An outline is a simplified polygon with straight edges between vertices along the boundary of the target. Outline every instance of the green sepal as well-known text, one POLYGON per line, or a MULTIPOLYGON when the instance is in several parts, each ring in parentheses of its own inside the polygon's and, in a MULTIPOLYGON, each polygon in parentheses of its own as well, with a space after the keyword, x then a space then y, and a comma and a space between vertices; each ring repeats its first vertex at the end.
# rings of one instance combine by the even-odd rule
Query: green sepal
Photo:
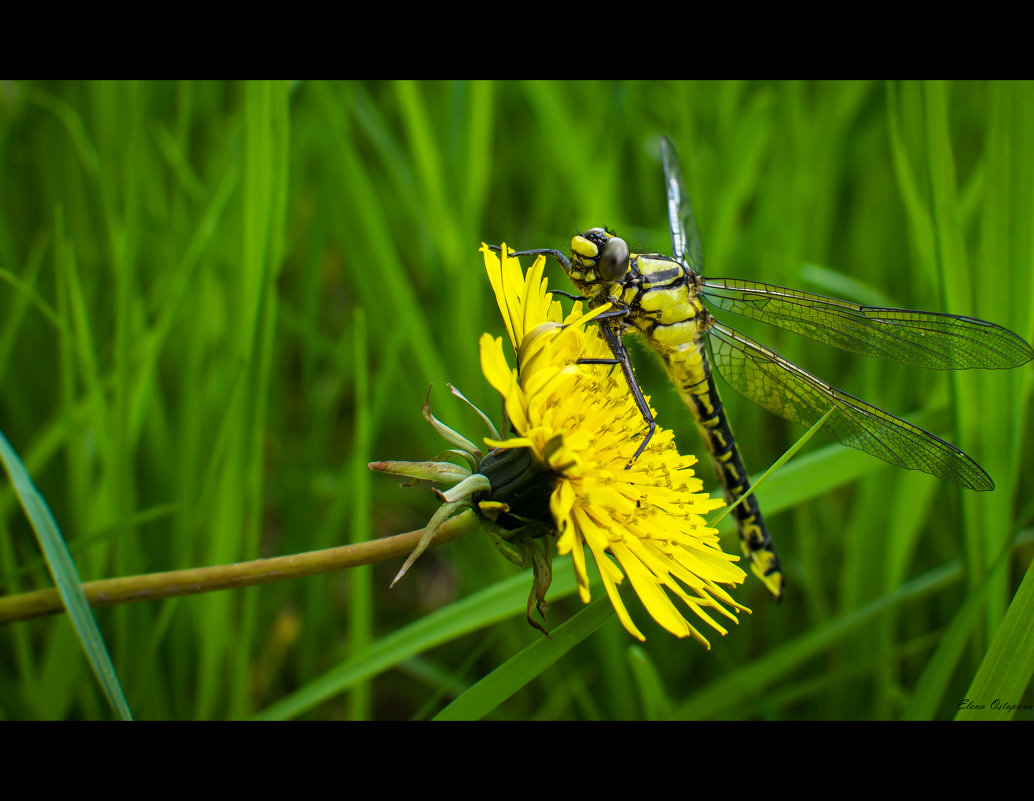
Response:
POLYGON ((413 462, 405 461, 379 461, 368 463, 368 468, 376 471, 411 477, 412 479, 438 482, 453 485, 461 482, 471 477, 471 471, 467 468, 450 462, 438 461, 413 462))
POLYGON ((480 460, 482 453, 479 448, 460 434, 439 421, 430 411, 429 401, 431 390, 430 386, 422 410, 422 414, 424 418, 440 436, 452 445, 465 451, 473 456, 476 460, 480 460))
POLYGON ((481 418, 485 423, 489 430, 492 438, 499 441, 502 438, 489 417, 470 401, 453 385, 446 384, 452 393, 470 406, 481 418))
POLYGON ((488 478, 480 473, 476 473, 467 477, 445 492, 435 491, 439 498, 448 503, 455 503, 463 500, 479 492, 490 491, 492 487, 488 478))

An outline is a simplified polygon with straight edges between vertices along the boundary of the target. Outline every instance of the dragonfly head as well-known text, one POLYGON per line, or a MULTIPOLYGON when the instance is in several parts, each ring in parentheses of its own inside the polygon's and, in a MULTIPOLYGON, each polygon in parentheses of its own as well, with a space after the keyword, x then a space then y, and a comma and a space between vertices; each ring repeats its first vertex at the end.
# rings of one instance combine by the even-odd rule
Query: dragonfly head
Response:
POLYGON ((626 242, 604 228, 594 228, 574 236, 571 242, 571 267, 568 273, 573 282, 591 294, 595 291, 600 291, 623 278, 629 268, 630 251, 626 242))

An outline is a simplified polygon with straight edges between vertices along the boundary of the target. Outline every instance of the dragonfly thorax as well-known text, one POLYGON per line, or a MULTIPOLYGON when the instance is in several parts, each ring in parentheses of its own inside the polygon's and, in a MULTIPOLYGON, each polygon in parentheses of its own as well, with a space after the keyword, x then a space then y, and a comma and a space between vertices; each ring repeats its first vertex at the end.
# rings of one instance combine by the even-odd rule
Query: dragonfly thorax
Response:
POLYGON ((630 252, 627 243, 604 228, 593 228, 572 238, 571 245, 571 263, 568 272, 570 279, 584 292, 591 297, 609 292, 609 287, 622 279, 628 271, 630 262, 630 252))

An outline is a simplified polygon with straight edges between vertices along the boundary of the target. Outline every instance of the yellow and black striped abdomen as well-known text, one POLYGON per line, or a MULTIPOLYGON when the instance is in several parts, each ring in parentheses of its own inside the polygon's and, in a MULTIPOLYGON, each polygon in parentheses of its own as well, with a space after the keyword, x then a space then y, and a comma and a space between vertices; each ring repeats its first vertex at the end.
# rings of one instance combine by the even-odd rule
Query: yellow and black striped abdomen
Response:
MULTIPOLYGON (((662 255, 632 256, 631 268, 622 284, 620 299, 630 310, 629 321, 646 339, 663 360, 670 377, 693 414, 700 432, 711 454, 717 475, 724 488, 727 503, 733 504, 750 489, 750 482, 715 383, 703 339, 712 318, 697 298, 692 275, 680 264, 662 255)), ((733 510, 745 554, 751 559, 752 570, 778 599, 782 594, 784 583, 779 561, 756 499, 752 494, 733 510)))

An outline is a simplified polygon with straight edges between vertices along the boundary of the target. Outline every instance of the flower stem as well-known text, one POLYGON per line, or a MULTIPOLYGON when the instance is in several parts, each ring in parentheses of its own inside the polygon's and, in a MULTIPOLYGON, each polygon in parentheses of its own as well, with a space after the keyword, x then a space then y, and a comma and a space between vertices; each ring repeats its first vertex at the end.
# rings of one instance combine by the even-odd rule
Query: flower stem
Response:
MULTIPOLYGON (((158 599, 255 585, 320 574, 404 556, 412 551, 424 533, 422 529, 377 540, 304 553, 226 565, 139 575, 84 583, 83 588, 93 608, 137 601, 158 599)), ((0 597, 0 625, 63 611, 61 599, 55 588, 0 597)), ((437 546, 466 535, 481 525, 476 515, 469 509, 443 523, 430 545, 437 546)))

